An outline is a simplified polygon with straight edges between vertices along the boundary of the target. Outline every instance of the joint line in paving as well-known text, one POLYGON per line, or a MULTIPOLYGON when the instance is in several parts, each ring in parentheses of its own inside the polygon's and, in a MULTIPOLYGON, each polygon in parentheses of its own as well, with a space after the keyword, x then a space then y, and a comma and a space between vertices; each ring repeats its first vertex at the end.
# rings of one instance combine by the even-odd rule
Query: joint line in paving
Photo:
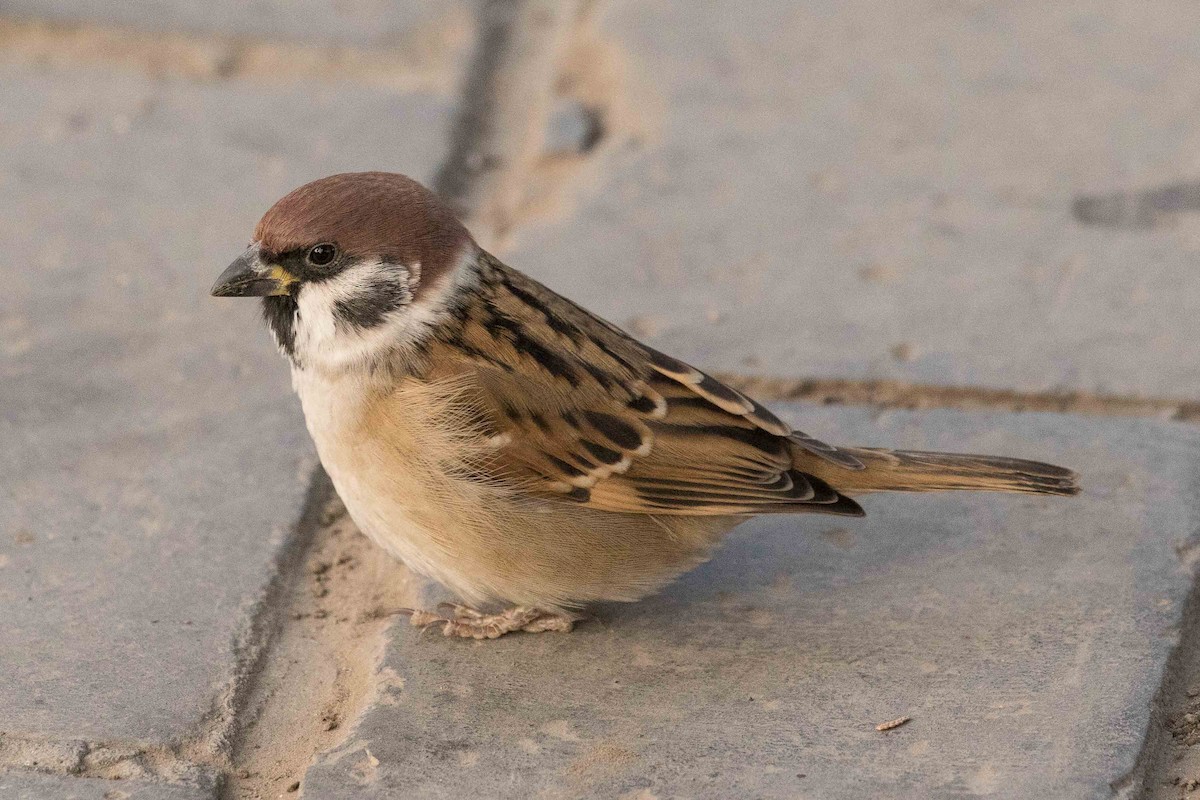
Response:
POLYGON ((865 405, 896 409, 926 409, 943 408, 965 410, 996 409, 1017 412, 1039 411, 1094 416, 1152 417, 1187 422, 1200 421, 1200 402, 1168 398, 1145 398, 1098 394, 1078 391, 1027 391, 981 387, 960 387, 918 384, 892 380, 865 380, 773 377, 717 372, 717 378, 763 401, 797 401, 829 405, 865 405))
POLYGON ((322 46, 303 43, 214 34, 150 31, 117 26, 20 19, 0 15, 0 63, 59 70, 102 67, 131 70, 155 79, 178 79, 204 83, 237 80, 290 83, 343 81, 395 91, 449 90, 452 71, 448 62, 459 29, 449 20, 442 30, 422 30, 415 32, 423 37, 443 40, 440 47, 400 45, 385 47, 322 46))
MULTIPOLYGON (((221 796, 233 799, 254 790, 290 789, 301 781, 306 767, 318 756, 348 736, 360 711, 376 692, 369 691, 329 700, 324 735, 295 737, 296 731, 275 728, 296 715, 280 707, 294 694, 314 690, 305 681, 320 663, 333 661, 360 674, 352 682, 374 683, 378 666, 367 654, 376 649, 361 641, 362 635, 377 639, 385 634, 388 608, 377 608, 362 594, 345 589, 337 612, 352 623, 372 623, 357 640, 311 624, 313 613, 303 586, 308 573, 329 568, 313 562, 313 553, 345 551, 347 543, 329 539, 338 532, 338 520, 311 521, 312 515, 333 501, 334 494, 323 472, 318 472, 305 520, 253 625, 258 634, 247 641, 248 661, 252 666, 230 700, 229 767, 221 796), (277 775, 262 774, 266 764, 258 764, 252 740, 297 740, 292 752, 283 752, 271 766, 277 775), (321 652, 354 645, 347 664, 347 653, 321 652), (273 680, 292 681, 296 686, 263 685, 273 680), (281 663, 297 659, 312 663, 281 663)), ((558 55, 579 6, 555 0, 487 1, 479 10, 480 30, 457 125, 435 186, 468 219, 492 233, 504 224, 507 195, 537 154, 557 72, 558 55)), ((375 547, 369 554, 386 559, 375 547)), ((308 708, 309 717, 324 709, 308 708)), ((364 582, 360 574, 347 581, 364 582)))
POLYGON ((111 780, 131 779, 180 785, 214 787, 219 780, 220 764, 191 758, 187 746, 167 747, 129 741, 89 741, 81 739, 64 740, 0 732, 0 769, 54 775, 111 780))

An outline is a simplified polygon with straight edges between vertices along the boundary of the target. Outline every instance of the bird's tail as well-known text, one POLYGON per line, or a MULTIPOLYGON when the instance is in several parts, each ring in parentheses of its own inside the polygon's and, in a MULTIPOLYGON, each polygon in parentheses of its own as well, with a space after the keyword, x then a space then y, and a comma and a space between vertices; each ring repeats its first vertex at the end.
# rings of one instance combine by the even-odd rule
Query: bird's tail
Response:
POLYGON ((839 448, 861 461, 866 467, 856 471, 840 470, 828 477, 841 493, 852 495, 869 492, 886 491, 919 492, 953 490, 1017 492, 1058 495, 1075 495, 1080 491, 1077 474, 1068 469, 1040 462, 996 456, 859 448, 839 448))

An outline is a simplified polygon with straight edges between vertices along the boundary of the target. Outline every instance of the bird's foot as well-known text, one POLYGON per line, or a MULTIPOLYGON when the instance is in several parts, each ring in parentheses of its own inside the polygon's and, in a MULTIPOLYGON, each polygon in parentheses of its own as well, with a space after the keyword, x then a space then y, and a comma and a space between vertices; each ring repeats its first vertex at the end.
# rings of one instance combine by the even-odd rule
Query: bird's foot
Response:
POLYGON ((448 617, 421 610, 401 609, 400 613, 408 615, 411 624, 424 629, 441 624, 443 635, 480 640, 497 638, 508 633, 519 631, 534 633, 551 631, 570 632, 573 628, 574 622, 570 617, 554 612, 526 606, 516 606, 495 614, 486 614, 465 606, 447 603, 443 603, 438 606, 439 611, 447 613, 448 617))

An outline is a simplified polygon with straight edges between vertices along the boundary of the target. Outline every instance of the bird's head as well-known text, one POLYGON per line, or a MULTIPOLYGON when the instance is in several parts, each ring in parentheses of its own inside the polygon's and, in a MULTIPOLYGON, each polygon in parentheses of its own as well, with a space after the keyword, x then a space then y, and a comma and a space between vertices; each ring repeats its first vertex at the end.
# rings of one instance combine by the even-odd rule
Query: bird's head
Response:
POLYGON ((220 297, 262 297, 265 317, 280 347, 295 365, 346 368, 418 339, 431 324, 464 263, 474 257, 478 249, 464 227, 440 198, 410 178, 394 173, 370 172, 333 175, 307 184, 282 197, 259 221, 249 247, 218 277, 211 294, 220 297))

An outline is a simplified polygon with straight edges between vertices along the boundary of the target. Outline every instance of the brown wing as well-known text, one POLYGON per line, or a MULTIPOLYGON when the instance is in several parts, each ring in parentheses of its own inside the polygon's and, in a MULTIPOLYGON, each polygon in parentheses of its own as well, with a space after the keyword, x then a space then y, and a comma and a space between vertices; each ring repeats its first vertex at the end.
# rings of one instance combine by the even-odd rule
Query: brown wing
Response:
POLYGON ((862 509, 820 479, 795 469, 797 449, 849 470, 863 468, 855 457, 793 430, 761 405, 700 371, 638 343, 618 329, 495 260, 484 263, 483 290, 454 312, 462 324, 447 342, 470 361, 476 401, 497 450, 488 468, 494 475, 521 482, 531 492, 564 498, 602 510, 662 514, 717 515, 807 511, 859 515, 862 509))

